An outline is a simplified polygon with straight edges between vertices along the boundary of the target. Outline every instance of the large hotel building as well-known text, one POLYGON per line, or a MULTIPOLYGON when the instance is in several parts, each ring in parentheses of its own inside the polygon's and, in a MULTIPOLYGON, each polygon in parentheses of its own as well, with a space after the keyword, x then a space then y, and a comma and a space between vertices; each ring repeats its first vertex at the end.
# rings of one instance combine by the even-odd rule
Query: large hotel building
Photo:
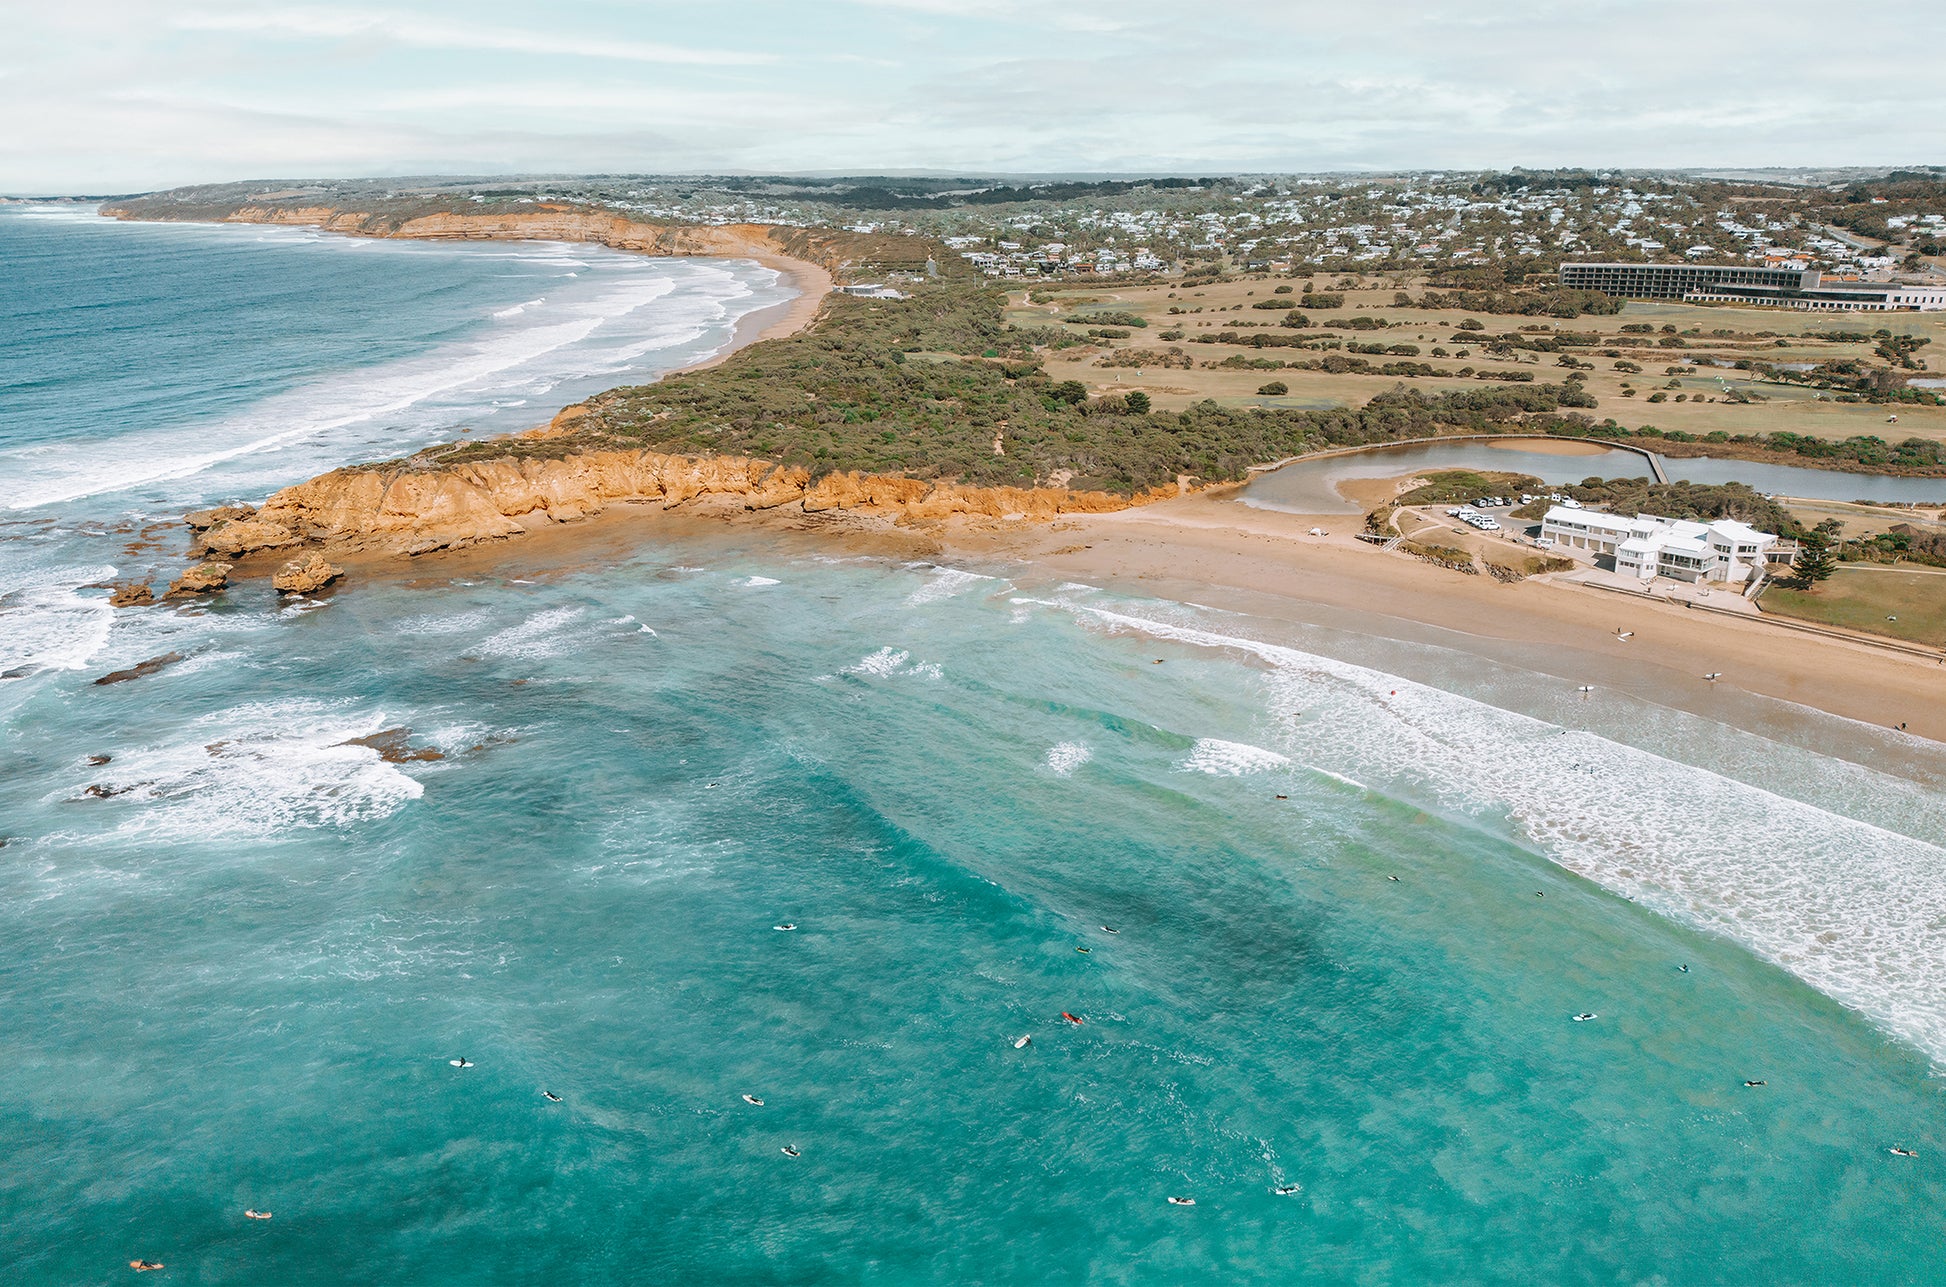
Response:
POLYGON ((1563 263, 1559 276, 1563 288, 1601 291, 1618 298, 1766 304, 1821 311, 1934 311, 1946 309, 1946 286, 1917 286, 1888 283, 1823 283, 1819 270, 1750 266, 1626 263, 1563 263))

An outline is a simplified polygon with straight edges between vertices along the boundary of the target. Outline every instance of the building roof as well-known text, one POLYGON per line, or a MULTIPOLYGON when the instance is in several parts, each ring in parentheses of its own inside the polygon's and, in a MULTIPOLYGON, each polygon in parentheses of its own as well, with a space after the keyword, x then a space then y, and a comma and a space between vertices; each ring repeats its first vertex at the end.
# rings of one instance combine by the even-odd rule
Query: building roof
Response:
POLYGON ((1706 549, 1708 538, 1714 536, 1728 542, 1764 544, 1777 541, 1775 534, 1760 531, 1738 520, 1722 519, 1707 524, 1640 513, 1632 519, 1597 510, 1553 505, 1547 512, 1543 523, 1567 523, 1606 533, 1630 533, 1619 547, 1641 552, 1658 547, 1685 551, 1706 549))
POLYGON ((1760 531, 1739 520, 1721 519, 1710 524, 1709 530, 1738 541, 1751 541, 1776 540, 1776 535, 1760 531))
POLYGON ((1632 521, 1623 517, 1602 511, 1584 508, 1572 508, 1556 505, 1548 510, 1544 522, 1565 522, 1612 530, 1631 530, 1632 521))

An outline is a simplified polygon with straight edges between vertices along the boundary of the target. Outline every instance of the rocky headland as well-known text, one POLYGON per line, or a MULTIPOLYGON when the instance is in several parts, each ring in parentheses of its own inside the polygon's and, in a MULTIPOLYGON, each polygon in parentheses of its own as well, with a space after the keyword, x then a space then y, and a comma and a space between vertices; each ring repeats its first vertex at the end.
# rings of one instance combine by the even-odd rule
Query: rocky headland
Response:
MULTIPOLYGON (((718 510, 866 517, 910 526, 962 516, 1000 521, 1044 521, 1065 513, 1104 513, 1178 493, 1175 485, 1126 494, 1067 488, 1059 475, 1043 487, 974 486, 947 479, 848 471, 824 473, 752 456, 664 452, 581 438, 590 407, 568 407, 543 428, 495 443, 474 442, 430 450, 405 461, 340 469, 280 491, 258 507, 235 506, 188 515, 195 556, 211 561, 185 581, 220 589, 216 568, 261 571, 259 556, 281 556, 274 583, 285 592, 305 593, 343 574, 323 556, 413 556, 512 538, 630 504, 671 509, 710 497, 718 510), (555 440, 538 452, 535 439, 555 440)), ((120 219, 205 221, 310 226, 345 235, 426 239, 504 239, 590 242, 645 255, 748 257, 813 276, 814 297, 782 327, 741 341, 812 328, 821 314, 816 304, 836 279, 896 264, 923 271, 930 250, 910 239, 866 236, 833 229, 750 225, 707 226, 650 224, 605 211, 553 206, 479 212, 414 209, 351 210, 270 200, 212 206, 166 194, 105 207, 103 213, 120 219)))
POLYGON ((334 554, 419 555, 521 536, 538 529, 587 519, 621 504, 647 504, 670 510, 705 497, 719 498, 722 508, 815 515, 847 513, 911 525, 962 516, 1007 521, 1045 521, 1062 514, 1108 512, 1176 493, 1172 488, 1134 498, 1054 487, 979 487, 904 477, 835 472, 815 479, 807 469, 746 457, 706 457, 641 450, 588 450, 559 457, 509 456, 445 465, 404 464, 341 469, 276 492, 260 507, 233 507, 189 516, 199 554, 237 557, 309 547, 334 554))

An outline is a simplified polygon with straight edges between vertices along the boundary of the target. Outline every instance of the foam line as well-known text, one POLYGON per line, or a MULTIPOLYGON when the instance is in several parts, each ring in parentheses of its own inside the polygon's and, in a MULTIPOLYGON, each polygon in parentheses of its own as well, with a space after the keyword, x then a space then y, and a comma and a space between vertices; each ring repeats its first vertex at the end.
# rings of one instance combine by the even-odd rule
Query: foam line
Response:
POLYGON ((1648 907, 1731 938, 1946 1064, 1946 849, 1590 733, 1575 732, 1358 665, 1244 638, 1070 602, 1067 610, 1113 629, 1246 654, 1268 664, 1269 713, 1277 742, 1321 772, 1433 794, 1444 806, 1476 817, 1505 817, 1551 861, 1648 907))

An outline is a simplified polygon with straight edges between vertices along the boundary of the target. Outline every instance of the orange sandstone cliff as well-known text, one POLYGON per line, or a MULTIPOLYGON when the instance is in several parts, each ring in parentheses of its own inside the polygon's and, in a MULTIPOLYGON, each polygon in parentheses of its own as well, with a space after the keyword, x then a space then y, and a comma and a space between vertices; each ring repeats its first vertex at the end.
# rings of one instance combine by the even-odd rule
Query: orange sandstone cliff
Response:
POLYGON ((428 468, 401 466, 344 468, 274 493, 260 509, 238 508, 189 516, 199 533, 199 549, 210 554, 241 555, 314 543, 339 552, 415 555, 513 537, 547 526, 590 517, 620 503, 652 503, 669 510, 706 495, 747 511, 787 510, 808 514, 843 510, 908 524, 962 516, 1043 521, 1065 513, 1109 512, 1174 493, 1174 489, 1135 498, 1057 488, 981 488, 902 477, 834 473, 813 481, 806 470, 751 458, 675 455, 646 450, 591 450, 558 458, 511 456, 428 468))
POLYGON ((139 199, 102 208, 102 214, 123 220, 212 219, 222 222, 319 227, 323 230, 353 236, 441 240, 539 240, 602 244, 620 250, 660 256, 776 257, 794 259, 832 273, 843 273, 859 260, 875 258, 888 239, 822 229, 753 224, 697 225, 648 223, 600 209, 554 208, 411 214, 277 203, 249 203, 217 212, 179 208, 139 199))

